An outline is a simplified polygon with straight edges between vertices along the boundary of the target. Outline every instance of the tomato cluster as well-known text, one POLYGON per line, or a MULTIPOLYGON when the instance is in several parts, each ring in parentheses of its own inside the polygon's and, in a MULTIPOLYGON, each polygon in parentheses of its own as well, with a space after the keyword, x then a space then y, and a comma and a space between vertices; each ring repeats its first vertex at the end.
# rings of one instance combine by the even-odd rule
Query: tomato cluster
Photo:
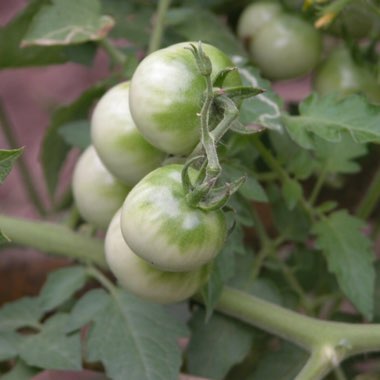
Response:
MULTIPOLYGON (((74 171, 73 186, 75 200, 82 217, 98 227, 107 228, 105 243, 106 258, 110 268, 121 285, 128 290, 142 297, 161 303, 178 302, 194 294, 207 280, 213 259, 221 250, 227 235, 227 227, 224 213, 219 209, 208 211, 188 205, 181 175, 184 165, 166 164, 168 155, 184 155, 190 153, 200 141, 199 115, 206 86, 205 80, 200 74, 195 58, 189 49, 190 43, 181 43, 157 51, 147 56, 138 66, 130 82, 121 83, 112 88, 101 98, 93 112, 91 123, 92 146, 87 149, 80 158, 74 171)), ((212 63, 211 78, 215 78, 219 71, 233 66, 231 60, 220 50, 204 43, 202 47, 212 63)), ((239 86, 241 82, 238 72, 232 72, 226 77, 224 85, 239 86)), ((197 171, 191 168, 187 172, 190 178, 197 178, 197 171)))
MULTIPOLYGON (((271 80, 283 80, 292 79, 313 72, 313 89, 321 95, 335 93, 344 96, 354 93, 360 93, 366 96, 371 103, 380 104, 380 87, 379 80, 376 76, 376 67, 368 63, 367 57, 362 58, 358 57, 358 51, 362 45, 356 40, 363 39, 369 41, 373 38, 378 38, 380 30, 380 19, 372 10, 367 1, 359 0, 347 4, 327 27, 317 29, 318 23, 311 24, 316 15, 311 12, 292 12, 283 8, 283 4, 274 0, 270 1, 259 0, 251 3, 242 12, 238 20, 236 32, 244 44, 253 64, 259 68, 263 76, 271 80)), ((373 46, 369 43, 369 49, 373 46)))

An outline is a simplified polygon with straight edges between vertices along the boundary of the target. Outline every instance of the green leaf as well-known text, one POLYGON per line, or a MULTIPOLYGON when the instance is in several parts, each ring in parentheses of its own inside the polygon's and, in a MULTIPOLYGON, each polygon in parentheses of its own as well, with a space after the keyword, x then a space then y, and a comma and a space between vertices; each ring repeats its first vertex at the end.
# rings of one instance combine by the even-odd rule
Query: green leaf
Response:
POLYGON ((106 292, 102 289, 96 289, 86 293, 75 305, 72 310, 66 328, 66 332, 70 333, 79 329, 95 319, 98 313, 102 311, 108 304, 108 297, 106 292))
POLYGON ((69 105, 61 107, 54 112, 51 123, 45 134, 42 144, 41 158, 44 173, 48 189, 51 194, 54 194, 58 182, 59 174, 70 147, 59 134, 59 130, 61 126, 73 121, 82 120, 88 117, 89 110, 95 101, 106 91, 107 87, 105 83, 94 85, 82 94, 82 95, 69 105))
POLYGON ((25 34, 27 29, 33 18, 38 11, 44 4, 48 3, 48 0, 31 0, 23 10, 8 24, 4 28, 0 28, 0 44, 1 48, 0 61, 0 68, 17 67, 43 65, 56 64, 65 62, 67 59, 62 48, 60 47, 36 47, 20 48, 20 44, 22 39, 25 34))
POLYGON ((67 336, 64 333, 68 318, 67 314, 57 314, 47 320, 42 329, 38 334, 28 336, 24 341, 20 351, 20 357, 29 365, 46 369, 67 370, 81 370, 81 347, 79 334, 67 336))
POLYGON ((361 144, 354 141, 352 139, 347 133, 342 133, 341 136, 342 140, 337 143, 331 143, 321 139, 315 139, 314 143, 315 149, 315 155, 323 171, 330 173, 355 173, 361 170, 358 163, 354 162, 353 160, 366 154, 367 152, 367 148, 365 144, 361 144))
POLYGON ((302 180, 309 178, 312 174, 317 164, 314 157, 312 156, 310 151, 303 149, 292 140, 287 133, 279 133, 276 131, 268 131, 271 144, 274 149, 275 149, 277 158, 289 173, 293 174, 297 179, 302 180))
POLYGON ((100 16, 101 8, 100 0, 52 0, 48 3, 43 5, 34 17, 22 42, 21 46, 27 46, 38 45, 42 46, 61 45, 67 45, 99 40, 105 37, 114 24, 113 18, 106 16, 100 16))
POLYGON ((241 290, 272 303, 283 305, 282 297, 280 291, 274 282, 266 278, 262 278, 256 279, 252 278, 252 271, 256 258, 253 254, 248 254, 246 255, 237 257, 235 263, 235 270, 234 277, 228 281, 228 285, 241 290))
POLYGON ((232 32, 228 27, 226 23, 221 21, 221 19, 211 12, 205 9, 199 7, 189 8, 182 7, 180 8, 173 8, 168 11, 166 17, 166 23, 169 32, 174 33, 180 36, 182 40, 196 41, 200 41, 214 45, 229 55, 244 55, 244 51, 240 43, 232 32))
POLYGON ((246 198, 253 201, 262 202, 268 202, 268 198, 264 189, 261 185, 253 176, 249 176, 245 182, 239 189, 240 194, 244 196, 246 198))
POLYGON ((295 379, 297 375, 305 364, 308 358, 308 353, 288 342, 284 342, 278 350, 267 353, 260 361, 256 369, 246 380, 267 380, 271 379, 282 380, 291 380, 295 379))
POLYGON ((107 375, 114 380, 177 380, 181 363, 181 353, 176 341, 179 333, 186 334, 185 330, 165 312, 162 306, 146 302, 118 289, 109 300, 108 307, 98 313, 96 320, 90 331, 87 343, 88 355, 88 361, 101 361, 105 367, 107 375))
POLYGON ((44 311, 49 311, 55 308, 71 298, 74 294, 77 291, 83 287, 87 279, 86 270, 83 266, 75 266, 73 267, 63 268, 49 274, 46 282, 41 290, 40 295, 41 305, 44 311))
POLYGON ((240 187, 238 191, 242 196, 251 201, 264 202, 268 202, 268 199, 264 189, 247 167, 230 164, 223 165, 223 170, 227 181, 233 181, 246 175, 246 181, 240 187))
POLYGON ((348 214, 344 209, 333 213, 316 224, 313 228, 313 232, 316 236, 316 241, 318 246, 323 252, 327 260, 329 269, 337 278, 340 287, 345 294, 362 314, 370 320, 373 314, 374 304, 373 300, 375 279, 375 272, 373 263, 374 257, 371 240, 362 233, 365 223, 361 220, 348 214))
POLYGON ((285 237, 292 240, 303 242, 308 238, 310 229, 311 228, 308 216, 302 208, 298 205, 290 210, 284 200, 282 195, 277 187, 271 187, 269 193, 272 207, 274 223, 278 231, 285 237))
POLYGON ((16 332, 10 331, 0 331, 0 362, 2 361, 11 359, 17 356, 19 351, 20 344, 22 341, 22 337, 18 334, 16 332))
POLYGON ((77 147, 83 150, 88 147, 91 143, 90 128, 90 124, 88 120, 78 120, 71 122, 67 123, 61 126, 58 131, 59 134, 68 145, 73 147, 77 147))
POLYGON ((283 119, 286 127, 293 138, 302 145, 311 143, 310 137, 306 137, 310 132, 329 142, 337 142, 341 141, 343 132, 349 133, 355 141, 359 143, 374 142, 380 142, 380 106, 372 105, 368 103, 364 97, 357 95, 348 96, 340 99, 333 95, 321 97, 314 94, 300 104, 300 115, 296 116, 284 115, 283 119))
POLYGON ((0 184, 2 184, 7 176, 10 172, 14 164, 16 159, 23 153, 23 148, 19 148, 19 149, 6 150, 0 149, 0 184))
POLYGON ((23 327, 33 327, 39 324, 39 321, 44 314, 42 309, 38 298, 24 297, 13 302, 5 304, 0 310, 0 330, 17 329, 23 327))
POLYGON ((270 82, 263 79, 260 75, 258 69, 251 66, 239 66, 239 72, 242 78, 243 85, 264 89, 265 92, 249 99, 244 100, 240 108, 240 113, 239 117, 240 121, 243 125, 248 125, 252 124, 257 125, 278 131, 282 131, 283 129, 281 118, 281 99, 271 90, 270 82))
POLYGON ((140 47, 146 47, 149 42, 151 31, 151 22, 154 12, 156 12, 156 5, 154 1, 148 2, 143 2, 112 0, 102 0, 102 4, 103 14, 110 15, 116 22, 114 27, 110 32, 110 37, 117 39, 127 39, 140 47))
POLYGON ((33 378, 33 376, 37 374, 37 373, 36 369, 28 367, 23 361, 19 360, 17 360, 17 361, 13 368, 5 374, 1 376, 1 380, 29 380, 33 378))
POLYGON ((289 210, 293 210, 302 196, 303 192, 303 190, 299 182, 295 180, 291 179, 286 179, 283 184, 282 189, 282 191, 283 197, 286 203, 289 210))
POLYGON ((216 380, 223 379, 231 368, 236 364, 242 361, 251 349, 253 336, 253 329, 246 325, 236 320, 222 315, 215 312, 208 322, 205 322, 205 312, 200 308, 193 316, 190 322, 190 326, 192 331, 190 342, 187 351, 187 357, 188 369, 191 374, 211 378, 216 380))

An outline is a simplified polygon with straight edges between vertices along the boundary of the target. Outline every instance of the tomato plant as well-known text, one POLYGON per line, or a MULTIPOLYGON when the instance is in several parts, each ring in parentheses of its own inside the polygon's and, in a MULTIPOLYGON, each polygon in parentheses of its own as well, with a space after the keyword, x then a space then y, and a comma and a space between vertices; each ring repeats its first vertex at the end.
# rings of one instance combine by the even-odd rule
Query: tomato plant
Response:
MULTIPOLYGON (((166 152, 179 155, 189 153, 195 146, 199 140, 198 119, 197 113, 200 105, 200 100, 205 89, 205 82, 199 75, 188 43, 180 43, 157 51, 145 58, 139 65, 132 77, 130 88, 130 110, 137 127, 146 139, 158 148, 166 152)), ((233 63, 225 54, 215 47, 205 44, 204 49, 211 59, 213 73, 211 79, 215 79, 217 74, 220 70, 233 67, 233 63)), ((231 86, 237 86, 241 83, 238 73, 232 72, 226 78, 223 85, 226 87, 231 86)))
POLYGON ((135 185, 138 181, 152 170, 159 166, 166 155, 152 146, 141 136, 134 123, 130 114, 129 107, 129 82, 123 82, 110 89, 99 101, 92 115, 91 126, 91 136, 92 142, 100 158, 109 171, 116 177, 127 185, 131 186, 135 185))
POLYGON ((122 207, 121 225, 123 236, 134 253, 147 261, 154 266, 163 270, 177 272, 194 270, 212 260, 220 251, 226 239, 227 228, 225 218, 221 210, 211 211, 204 211, 189 206, 186 201, 185 194, 181 181, 182 165, 170 165, 156 169, 146 176, 131 190, 122 207))
POLYGON ((76 164, 73 176, 72 184, 74 199, 80 213, 85 220, 101 228, 107 228, 114 214, 121 206, 130 188, 120 182, 107 170, 98 156, 93 146, 91 146, 84 151, 76 164))
POLYGON ((209 266, 207 265, 189 272, 165 272, 152 266, 144 260, 138 257, 128 246, 123 237, 120 226, 120 221, 121 213, 117 212, 109 225, 105 239, 105 253, 108 264, 113 273, 124 288, 141 297, 155 302, 164 303, 176 303, 187 299, 200 289, 207 279, 209 271, 209 266))
POLYGON ((0 193, 1 202, 0 225, 0 379, 41 380, 48 377, 69 380, 88 378, 120 380, 236 380, 357 380, 380 377, 380 271, 379 252, 380 226, 380 176, 379 35, 374 21, 364 39, 354 37, 347 24, 332 36, 330 29, 351 11, 367 9, 374 19, 380 14, 378 0, 283 0, 277 3, 254 2, 250 9, 272 9, 269 19, 256 14, 253 27, 259 26, 250 43, 260 49, 257 60, 252 60, 236 32, 247 3, 224 0, 191 1, 147 0, 32 0, 18 15, 14 8, 5 25, 4 12, 18 2, 1 3, 0 60, 0 147, 0 193), (38 107, 45 117, 32 114, 38 107))

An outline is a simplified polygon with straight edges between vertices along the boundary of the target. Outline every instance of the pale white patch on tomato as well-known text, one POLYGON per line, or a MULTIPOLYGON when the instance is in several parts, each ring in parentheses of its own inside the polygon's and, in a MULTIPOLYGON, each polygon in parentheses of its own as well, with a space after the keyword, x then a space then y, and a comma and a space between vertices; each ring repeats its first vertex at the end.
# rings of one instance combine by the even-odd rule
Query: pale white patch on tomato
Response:
POLYGON ((182 228, 187 230, 195 228, 200 224, 200 219, 196 212, 192 213, 190 213, 186 214, 184 219, 182 223, 182 228))
POLYGON ((177 182, 181 182, 181 173, 177 171, 173 171, 169 174, 169 178, 170 178, 176 181, 177 182))

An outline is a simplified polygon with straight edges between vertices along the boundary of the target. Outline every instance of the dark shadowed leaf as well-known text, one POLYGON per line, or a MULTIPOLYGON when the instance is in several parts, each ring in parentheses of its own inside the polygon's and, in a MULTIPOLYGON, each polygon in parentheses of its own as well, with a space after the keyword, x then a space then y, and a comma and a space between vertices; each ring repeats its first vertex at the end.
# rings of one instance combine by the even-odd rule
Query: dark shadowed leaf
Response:
POLYGON ((210 319, 206 322, 205 317, 205 312, 200 309, 193 316, 190 322, 190 326, 192 331, 190 342, 187 351, 187 360, 189 372, 192 374, 218 380, 223 379, 230 369, 236 364, 242 361, 251 349, 253 336, 253 329, 246 325, 236 320, 215 312, 210 319))

